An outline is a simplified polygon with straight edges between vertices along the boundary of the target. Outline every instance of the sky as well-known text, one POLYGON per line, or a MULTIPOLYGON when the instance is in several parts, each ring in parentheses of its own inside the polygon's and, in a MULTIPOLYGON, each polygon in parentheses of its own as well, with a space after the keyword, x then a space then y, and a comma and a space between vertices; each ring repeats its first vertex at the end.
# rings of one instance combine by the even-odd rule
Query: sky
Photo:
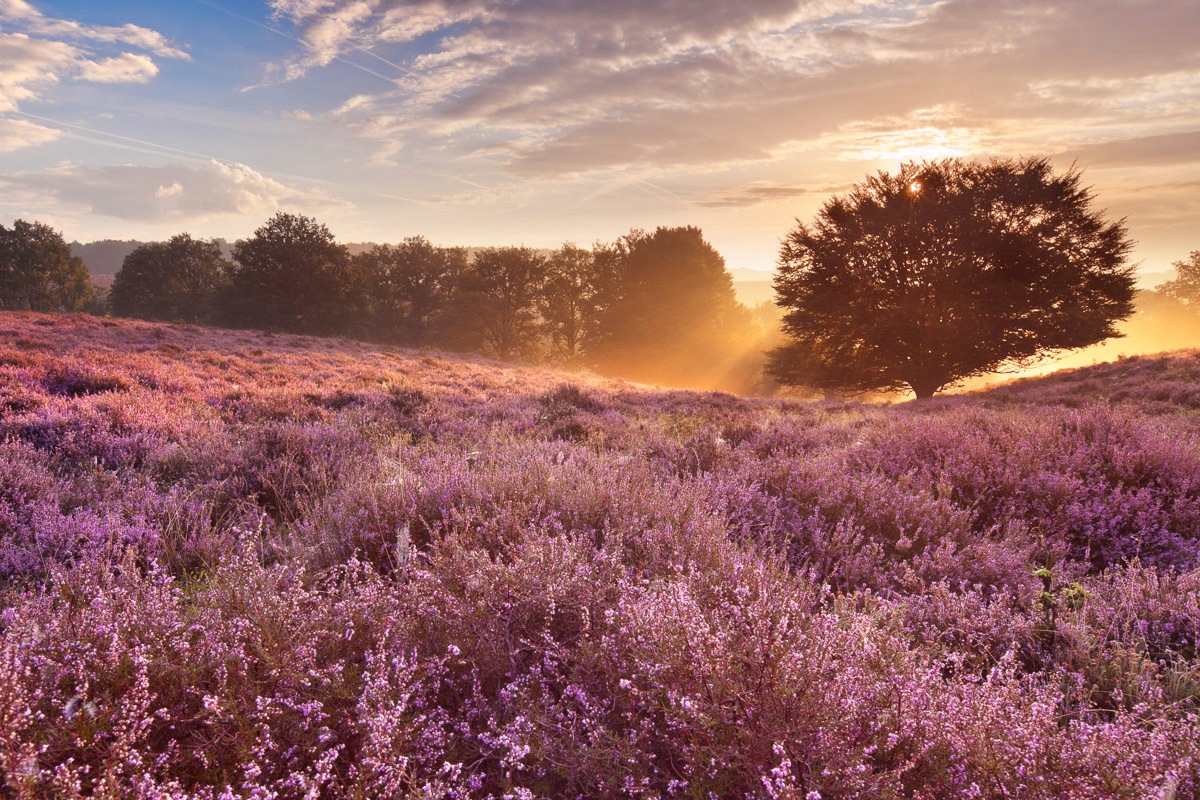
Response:
POLYGON ((1077 166, 1111 218, 1126 218, 1141 270, 1159 272, 1200 247, 1200 2, 1193 0, 174 0, 0 0, 0 225, 18 217, 50 223, 69 240, 162 239, 184 231, 200 237, 244 238, 278 210, 315 216, 345 242, 394 242, 418 234, 440 245, 553 247, 613 240, 633 228, 698 225, 732 268, 772 270, 781 240, 798 220, 810 221, 825 200, 875 171, 893 171, 904 161, 946 157, 1049 156, 1061 170, 1077 166))

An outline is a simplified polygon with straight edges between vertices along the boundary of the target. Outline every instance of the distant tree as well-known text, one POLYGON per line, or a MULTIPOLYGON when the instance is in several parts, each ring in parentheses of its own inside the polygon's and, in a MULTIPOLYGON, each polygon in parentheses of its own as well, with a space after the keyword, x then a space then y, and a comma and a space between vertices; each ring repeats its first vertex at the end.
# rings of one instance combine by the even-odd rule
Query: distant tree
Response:
POLYGON ((28 222, 18 219, 9 230, 0 224, 0 309, 27 310, 47 312, 82 311, 93 297, 88 271, 82 260, 71 253, 70 248, 59 232, 39 222, 28 222))
POLYGON ((532 354, 538 346, 538 326, 537 303, 546 275, 546 259, 533 249, 525 247, 505 247, 479 249, 457 285, 454 303, 453 322, 466 346, 503 359, 532 354))
POLYGON ((1173 266, 1176 271, 1176 278, 1159 285, 1156 290, 1192 310, 1200 311, 1200 250, 1191 252, 1187 260, 1175 262, 1173 266))
POLYGON ((237 242, 233 248, 233 262, 226 302, 226 313, 232 323, 272 329, 317 334, 330 334, 357 330, 361 321, 362 282, 345 247, 336 243, 333 235, 326 226, 309 217, 280 212, 255 231, 252 237, 237 242))
POLYGON ((593 323, 596 304, 597 276, 594 253, 568 243, 552 253, 546 262, 546 278, 537 302, 547 338, 558 357, 570 362, 577 361, 582 355, 586 337, 593 323))
POLYGON ((1078 170, 1056 175, 1045 158, 980 162, 957 159, 904 164, 897 174, 878 173, 825 203, 812 226, 800 224, 784 240, 775 288, 789 342, 771 353, 770 370, 781 382, 843 392, 912 390, 920 399, 967 377, 1035 362, 1056 351, 1080 348, 1119 335, 1113 324, 1133 313, 1134 268, 1125 261, 1131 247, 1123 221, 1110 222, 1092 207, 1093 193, 1081 184, 1078 170))
POLYGON ((588 350, 588 360, 603 371, 636 379, 666 383, 703 383, 710 380, 722 362, 735 355, 750 325, 749 312, 737 301, 723 257, 704 239, 701 230, 694 227, 659 228, 652 234, 636 229, 610 245, 596 247, 596 325, 588 350))
POLYGON ((366 295, 371 311, 372 325, 371 336, 414 346, 424 346, 441 341, 445 313, 458 280, 467 268, 466 249, 436 247, 422 237, 412 237, 395 246, 378 245, 353 257, 366 283, 366 295))
POLYGON ((214 241, 197 240, 185 233, 174 236, 169 241, 142 244, 127 255, 115 277, 109 296, 109 304, 112 314, 152 320, 175 320, 198 322, 209 319, 215 301, 224 287, 230 266, 222 256, 220 245, 214 241))

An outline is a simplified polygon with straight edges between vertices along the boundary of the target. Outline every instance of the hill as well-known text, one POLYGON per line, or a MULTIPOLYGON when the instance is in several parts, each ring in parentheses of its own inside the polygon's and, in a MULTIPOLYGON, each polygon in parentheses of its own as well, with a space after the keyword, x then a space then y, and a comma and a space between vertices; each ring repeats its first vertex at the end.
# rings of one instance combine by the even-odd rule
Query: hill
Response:
POLYGON ((70 247, 72 255, 82 258, 90 274, 94 276, 113 276, 119 271, 125 257, 144 242, 134 240, 102 240, 89 243, 71 242, 70 247))
POLYGON ((947 797, 1098 798, 1195 797, 1200 789, 1200 570, 1200 433, 1190 399, 1149 389, 1169 374, 1188 380, 1196 354, 1125 360, 1104 373, 1057 376, 994 392, 885 407, 785 402, 646 388, 574 374, 333 340, 75 317, 0 313, 0 776, 12 796, 327 797, 947 797), (1093 401, 1087 382, 1126 389, 1093 401))

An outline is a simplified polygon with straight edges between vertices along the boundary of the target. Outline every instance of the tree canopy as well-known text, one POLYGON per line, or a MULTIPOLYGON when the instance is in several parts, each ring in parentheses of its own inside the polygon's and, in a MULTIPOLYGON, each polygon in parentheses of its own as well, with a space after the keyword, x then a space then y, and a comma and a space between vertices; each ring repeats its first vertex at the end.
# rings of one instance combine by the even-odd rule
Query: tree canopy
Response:
POLYGON ((164 242, 102 241, 78 249, 124 256, 109 293, 89 286, 87 270, 49 226, 18 221, 11 232, 0 227, 0 308, 83 311, 317 335, 343 335, 408 346, 475 352, 496 357, 591 366, 610 375, 679 386, 744 390, 762 385, 762 327, 737 300, 723 259, 696 227, 659 228, 651 233, 635 229, 611 243, 596 242, 589 250, 568 243, 553 251, 518 247, 481 248, 440 247, 417 235, 396 245, 348 246, 338 243, 328 228, 311 217, 279 212, 231 249, 224 240, 196 240, 184 232, 164 242))
POLYGON ((471 340, 468 346, 502 359, 528 354, 535 348, 538 330, 537 303, 546 275, 546 259, 535 250, 527 247, 483 248, 475 253, 468 269, 463 273, 455 294, 455 316, 460 335, 471 340))
POLYGON ((943 387, 972 376, 1031 364, 1058 351, 1084 347, 1118 335, 1114 324, 1133 313, 1134 267, 1126 262, 1131 246, 1123 220, 1111 221, 1093 207, 1094 196, 1075 168, 1057 175, 1044 157, 976 162, 954 159, 904 164, 896 174, 878 173, 825 203, 811 226, 799 222, 783 242, 775 286, 777 303, 786 310, 783 325, 789 342, 770 353, 769 369, 781 382, 843 392, 912 390, 918 397, 929 397, 943 387))
POLYGON ((1200 312, 1200 250, 1191 252, 1187 260, 1175 262, 1172 266, 1176 269, 1176 278, 1159 285, 1155 289, 1191 310, 1200 312))
POLYGON ((596 321, 589 352, 592 363, 603 371, 640 379, 668 383, 688 382, 696 375, 713 371, 718 363, 731 355, 749 324, 748 311, 738 302, 723 257, 705 240, 700 228, 690 227, 659 228, 653 233, 635 230, 610 245, 599 248, 595 256, 596 282, 596 321))
POLYGON ((399 245, 377 245, 355 256, 354 260, 363 274, 367 288, 366 297, 372 322, 372 336, 422 347, 438 340, 446 323, 445 314, 454 289, 468 265, 466 250, 460 247, 436 247, 420 236, 407 238, 399 245))
POLYGON ((52 312, 61 311, 73 312, 83 310, 92 296, 89 274, 83 260, 72 254, 69 246, 58 231, 45 224, 17 219, 10 230, 0 224, 0 309, 52 312))
POLYGON ((335 242, 334 236, 326 226, 307 216, 280 212, 255 231, 253 236, 234 245, 230 292, 226 306, 235 323, 304 333, 327 334, 344 331, 355 319, 356 294, 363 287, 352 269, 348 248, 335 242))
POLYGON ((577 361, 582 355, 587 335, 594 318, 596 283, 595 257, 593 252, 568 243, 551 253, 547 261, 546 276, 538 301, 538 306, 546 335, 557 357, 569 363, 577 361))
POLYGON ((108 300, 113 314, 153 320, 180 320, 198 323, 208 318, 212 304, 224 285, 229 265, 223 258, 218 242, 193 239, 188 233, 175 235, 168 242, 153 242, 140 245, 127 255, 114 279, 108 300))

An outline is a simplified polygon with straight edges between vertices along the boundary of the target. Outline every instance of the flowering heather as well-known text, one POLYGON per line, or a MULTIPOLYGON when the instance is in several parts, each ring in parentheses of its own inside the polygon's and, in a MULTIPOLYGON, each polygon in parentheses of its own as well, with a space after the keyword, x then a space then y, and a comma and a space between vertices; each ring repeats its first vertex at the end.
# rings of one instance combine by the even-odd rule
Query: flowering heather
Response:
POLYGON ((0 797, 293 798, 1200 798, 1200 442, 1193 408, 1200 361, 1193 353, 1135 359, 984 394, 890 407, 782 402, 643 388, 584 376, 339 341, 88 318, 0 313, 0 797))

